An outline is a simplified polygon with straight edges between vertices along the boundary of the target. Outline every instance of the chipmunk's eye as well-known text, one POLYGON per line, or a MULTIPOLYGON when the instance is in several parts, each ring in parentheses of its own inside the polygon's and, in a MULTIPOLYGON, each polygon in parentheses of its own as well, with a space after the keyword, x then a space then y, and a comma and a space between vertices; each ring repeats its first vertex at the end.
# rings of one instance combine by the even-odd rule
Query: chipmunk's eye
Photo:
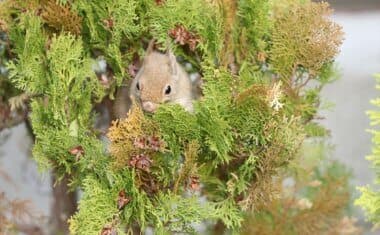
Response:
POLYGON ((136 84, 137 91, 138 90, 140 90, 140 86, 138 81, 136 84))
POLYGON ((172 86, 168 85, 165 90, 165 94, 168 95, 171 93, 171 87, 172 86))

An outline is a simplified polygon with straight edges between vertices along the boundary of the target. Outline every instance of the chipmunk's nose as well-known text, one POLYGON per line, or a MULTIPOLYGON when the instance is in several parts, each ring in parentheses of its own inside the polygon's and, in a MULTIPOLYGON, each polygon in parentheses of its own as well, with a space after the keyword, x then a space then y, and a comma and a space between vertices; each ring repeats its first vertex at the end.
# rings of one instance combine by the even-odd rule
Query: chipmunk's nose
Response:
POLYGON ((146 101, 142 103, 142 106, 143 110, 147 111, 148 112, 154 113, 156 110, 158 105, 154 103, 149 101, 146 101))

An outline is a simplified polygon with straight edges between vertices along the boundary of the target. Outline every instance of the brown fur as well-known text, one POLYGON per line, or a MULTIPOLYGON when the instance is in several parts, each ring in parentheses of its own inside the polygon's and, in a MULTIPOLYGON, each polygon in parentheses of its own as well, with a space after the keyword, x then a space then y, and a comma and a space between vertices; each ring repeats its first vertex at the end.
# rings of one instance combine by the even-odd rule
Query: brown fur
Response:
POLYGON ((147 111, 152 112, 152 110, 146 108, 145 104, 149 103, 153 108, 153 113, 161 103, 173 103, 181 105, 186 111, 192 111, 193 89, 192 84, 188 75, 182 67, 176 60, 175 56, 170 52, 163 54, 153 50, 153 47, 150 45, 147 51, 141 68, 129 86, 129 93, 126 87, 122 87, 120 92, 118 92, 116 100, 116 110, 115 115, 120 118, 126 116, 126 111, 128 111, 133 99, 136 104, 141 105, 144 110, 147 111), (166 86, 170 86, 171 90, 170 94, 165 94, 166 86), (137 83, 139 83, 140 90, 137 89, 137 83))

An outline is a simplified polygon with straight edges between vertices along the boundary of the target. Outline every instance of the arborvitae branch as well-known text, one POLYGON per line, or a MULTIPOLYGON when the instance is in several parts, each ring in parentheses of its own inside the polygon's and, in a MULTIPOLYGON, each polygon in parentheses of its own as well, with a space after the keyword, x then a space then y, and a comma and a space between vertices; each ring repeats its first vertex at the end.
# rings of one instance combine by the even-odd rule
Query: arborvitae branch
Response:
MULTIPOLYGON (((41 15, 37 10, 40 2, 31 10, 24 11, 25 5, 14 7, 18 19, 8 18, 11 42, 16 59, 9 63, 10 77, 15 86, 31 96, 31 118, 36 139, 33 153, 40 167, 56 170, 60 177, 70 175, 70 187, 80 186, 84 193, 78 211, 70 220, 70 229, 73 234, 123 233, 128 229, 152 227, 156 233, 194 233, 194 223, 216 224, 218 228, 238 231, 246 214, 255 211, 269 211, 278 201, 276 192, 282 192, 274 180, 296 158, 307 133, 305 124, 314 118, 318 105, 320 88, 332 79, 332 62, 341 40, 340 28, 328 19, 330 11, 325 3, 301 3, 297 1, 207 1, 203 0, 129 1, 52 1, 43 6, 41 15), (171 48, 184 64, 190 63, 203 78, 202 97, 194 103, 194 112, 188 113, 180 106, 162 104, 155 114, 149 116, 136 106, 129 111, 128 118, 114 121, 108 132, 109 150, 97 139, 93 127, 93 105, 107 95, 112 98, 115 88, 122 84, 122 79, 129 80, 126 71, 135 55, 144 55, 143 47, 153 37, 161 49, 171 48), (104 87, 92 69, 95 60, 105 59, 110 82, 104 87), (305 85, 310 78, 316 78, 320 83, 317 88, 306 90, 305 85), (52 34, 52 27, 58 34, 52 34)), ((330 216, 330 211, 320 209, 320 215, 330 216)), ((308 215, 304 215, 308 224, 316 222, 308 215)))

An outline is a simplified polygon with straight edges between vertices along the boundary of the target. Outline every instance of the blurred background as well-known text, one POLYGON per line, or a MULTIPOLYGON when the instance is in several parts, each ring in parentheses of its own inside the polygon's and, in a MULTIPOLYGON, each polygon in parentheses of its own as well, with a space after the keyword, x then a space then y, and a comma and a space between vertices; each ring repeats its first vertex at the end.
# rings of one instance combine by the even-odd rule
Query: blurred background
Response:
MULTIPOLYGON (((370 170, 370 164, 365 160, 365 156, 369 154, 371 149, 371 134, 365 131, 370 127, 366 111, 375 108, 368 102, 380 94, 375 89, 375 80, 373 75, 380 71, 380 0, 333 0, 329 1, 335 10, 334 18, 336 22, 343 26, 345 34, 345 40, 338 58, 337 63, 341 71, 341 79, 331 85, 327 86, 323 92, 323 98, 326 104, 333 102, 334 107, 320 112, 323 124, 331 130, 331 144, 335 147, 334 158, 338 159, 352 169, 352 183, 353 187, 370 184, 374 181, 374 172, 370 170)), ((30 158, 32 141, 28 136, 26 126, 22 124, 9 130, 0 132, 0 174, 6 177, 0 177, 0 191, 5 191, 8 198, 29 199, 33 202, 34 212, 42 215, 48 215, 52 205, 50 184, 51 180, 49 174, 41 175, 34 162, 30 158)), ((371 225, 366 223, 360 209, 355 206, 354 211, 360 222, 365 228, 365 234, 380 234, 380 231, 371 231, 371 225)))
MULTIPOLYGON (((322 95, 325 101, 334 103, 333 109, 321 111, 321 115, 325 118, 321 121, 331 132, 331 142, 335 149, 333 157, 338 159, 352 169, 353 176, 352 181, 353 188, 354 187, 370 184, 374 181, 374 172, 370 167, 370 163, 364 158, 371 153, 371 134, 366 131, 370 128, 369 121, 366 111, 375 108, 368 102, 372 99, 380 96, 379 92, 375 88, 375 80, 373 75, 380 72, 380 30, 378 30, 380 23, 380 1, 376 0, 331 0, 330 3, 335 9, 334 17, 336 22, 342 26, 345 33, 345 39, 339 56, 337 62, 341 72, 341 79, 325 87, 322 95)), ((355 212, 361 223, 366 229, 365 234, 380 234, 380 230, 376 231, 371 231, 370 225, 365 223, 363 213, 358 207, 355 207, 355 212)), ((355 196, 359 195, 357 191, 353 195, 355 196)))

